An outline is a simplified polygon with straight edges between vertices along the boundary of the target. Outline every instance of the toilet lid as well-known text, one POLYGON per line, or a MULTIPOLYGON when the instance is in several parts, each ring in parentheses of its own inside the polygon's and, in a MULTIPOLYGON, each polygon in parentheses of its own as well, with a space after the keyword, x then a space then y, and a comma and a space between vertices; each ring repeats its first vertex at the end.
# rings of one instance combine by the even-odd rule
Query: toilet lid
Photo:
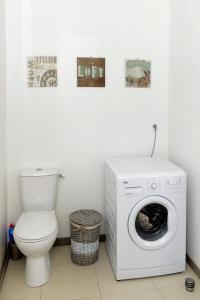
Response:
POLYGON ((57 222, 56 218, 55 211, 34 211, 32 212, 22 212, 15 226, 14 231, 14 237, 21 240, 42 240, 48 237, 54 233, 57 229, 57 222))

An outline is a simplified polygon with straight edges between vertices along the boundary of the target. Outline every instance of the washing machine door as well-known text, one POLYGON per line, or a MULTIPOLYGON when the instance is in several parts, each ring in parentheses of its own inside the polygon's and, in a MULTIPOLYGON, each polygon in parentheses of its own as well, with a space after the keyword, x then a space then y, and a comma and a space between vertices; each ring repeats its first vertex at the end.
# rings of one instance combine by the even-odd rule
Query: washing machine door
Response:
POLYGON ((178 215, 175 207, 170 200, 164 197, 160 196, 150 196, 140 200, 133 208, 129 216, 128 223, 128 228, 129 234, 132 240, 139 246, 145 249, 158 249, 163 247, 171 241, 175 235, 177 229, 178 223, 178 215))

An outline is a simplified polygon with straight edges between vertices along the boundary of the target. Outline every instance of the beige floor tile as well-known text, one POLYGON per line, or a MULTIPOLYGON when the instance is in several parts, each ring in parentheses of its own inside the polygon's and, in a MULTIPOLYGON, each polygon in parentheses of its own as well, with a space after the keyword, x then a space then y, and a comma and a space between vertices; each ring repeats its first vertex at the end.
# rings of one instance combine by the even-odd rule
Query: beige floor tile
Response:
MULTIPOLYGON (((58 296, 52 296, 49 298, 47 299, 56 300, 102 300, 101 296, 97 297, 93 297, 85 298, 86 297, 82 298, 78 298, 74 297, 76 298, 71 298, 68 296, 60 296, 62 297, 58 296)), ((42 297, 41 297, 41 300, 45 299, 42 297)))
MULTIPOLYGON (((102 298, 100 297, 92 297, 88 298, 84 298, 74 299, 69 299, 72 300, 102 300, 102 298)), ((60 300, 59 298, 58 300, 60 300)), ((65 300, 64 298, 63 300, 65 300)))
POLYGON ((110 264, 106 249, 105 250, 105 246, 104 243, 100 243, 99 250, 99 256, 97 261, 94 265, 94 266, 104 264, 110 264))
POLYGON ((184 287, 184 285, 181 286, 167 287, 159 289, 159 291, 163 298, 163 300, 190 300, 188 299, 195 300, 199 300, 200 298, 200 289, 199 284, 195 289, 195 291, 191 293, 186 291, 184 287))
POLYGON ((105 244, 106 243, 103 242, 99 243, 99 254, 101 254, 106 253, 106 249, 105 244))
POLYGON ((20 264, 20 267, 13 267, 7 270, 7 271, 2 288, 0 295, 0 300, 40 300, 41 288, 33 288, 27 287, 24 283, 24 269, 23 269, 20 264))
POLYGON ((103 296, 102 295, 102 300, 162 300, 162 298, 158 290, 154 289, 154 290, 143 291, 131 293, 127 293, 103 296))
POLYGON ((12 270, 14 267, 14 269, 16 268, 20 268, 24 270, 25 264, 25 257, 23 257, 20 259, 15 261, 10 259, 8 265, 8 269, 6 270, 12 270))
POLYGON ((56 246, 52 248, 51 253, 51 264, 54 265, 69 263, 73 263, 71 261, 71 250, 70 246, 56 246))
POLYGON ((61 265, 56 265, 52 266, 52 272, 50 280, 47 284, 43 286, 42 291, 42 300, 67 299, 87 298, 92 297, 96 297, 100 296, 100 294, 97 280, 95 275, 95 271, 93 266, 83 267, 79 267, 72 264, 65 264, 61 265))
POLYGON ((29 288, 24 283, 24 276, 25 258, 18 261, 9 261, 9 263, 5 279, 0 295, 0 300, 89 300, 162 300, 185 300, 189 299, 200 300, 200 280, 188 265, 186 272, 178 274, 142 279, 116 281, 107 254, 104 243, 100 243, 99 254, 99 259, 94 265, 86 267, 78 267, 71 262, 70 251, 70 246, 62 246, 54 247, 51 252, 52 273, 50 280, 46 285, 42 287, 42 293, 40 288, 29 288), (193 277, 196 281, 196 288, 194 293, 187 292, 184 288, 184 283, 185 277, 193 277), (101 299, 100 291, 103 296, 101 299))
POLYGON ((109 261, 107 257, 105 256, 104 260, 99 259, 99 261, 95 264, 95 268, 98 281, 100 288, 101 294, 104 295, 115 294, 119 293, 132 292, 146 290, 153 289, 156 287, 152 278, 130 280, 116 281, 109 261))
POLYGON ((159 288, 171 286, 175 286, 184 284, 185 278, 187 277, 191 277, 195 279, 197 281, 199 281, 199 279, 195 274, 191 268, 187 265, 186 272, 174 274, 161 276, 157 277, 154 278, 154 281, 157 288, 159 288))

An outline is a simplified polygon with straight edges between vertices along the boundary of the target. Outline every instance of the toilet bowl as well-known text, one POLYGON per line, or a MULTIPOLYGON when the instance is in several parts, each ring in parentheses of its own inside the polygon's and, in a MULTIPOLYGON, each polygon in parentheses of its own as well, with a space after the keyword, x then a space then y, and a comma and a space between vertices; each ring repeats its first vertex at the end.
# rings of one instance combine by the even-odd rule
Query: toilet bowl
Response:
POLYGON ((29 286, 33 287, 40 286, 44 284, 48 281, 50 274, 50 263, 49 252, 53 245, 56 239, 58 228, 55 212, 54 210, 50 211, 40 211, 22 212, 16 224, 14 231, 14 239, 18 247, 22 253, 26 256, 25 277, 25 283, 29 286))

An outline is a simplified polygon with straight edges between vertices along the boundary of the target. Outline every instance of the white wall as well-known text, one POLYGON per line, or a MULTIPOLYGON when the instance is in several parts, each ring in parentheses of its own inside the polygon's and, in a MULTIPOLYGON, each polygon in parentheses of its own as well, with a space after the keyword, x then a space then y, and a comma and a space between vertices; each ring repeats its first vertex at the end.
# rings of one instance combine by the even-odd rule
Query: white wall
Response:
POLYGON ((169 34, 169 2, 160 0, 103 0, 98 3, 92 0, 21 0, 15 1, 7 0, 8 18, 8 172, 8 222, 15 221, 21 211, 18 188, 17 173, 21 167, 32 165, 39 166, 45 164, 58 163, 66 173, 66 178, 60 181, 57 210, 60 228, 59 236, 69 236, 68 216, 71 211, 81 208, 92 208, 103 211, 103 163, 106 158, 136 155, 150 155, 153 139, 152 123, 158 123, 158 141, 156 154, 167 157, 168 141, 168 56, 169 34), (58 55, 59 88, 27 88, 26 79, 26 55, 58 55), (76 88, 76 56, 106 57, 106 88, 76 88), (139 58, 152 59, 152 89, 138 89, 124 88, 124 58, 139 58))
POLYGON ((200 48, 200 23, 199 18, 200 4, 199 0, 187 1, 189 0, 173 0, 171 6, 171 40, 170 85, 169 124, 169 158, 183 167, 188 172, 188 184, 187 243, 187 253, 200 268, 200 265, 200 184, 200 166, 199 162, 200 152, 200 135, 199 131, 200 125, 200 84, 199 78, 200 62, 199 58, 200 48))
POLYGON ((4 254, 6 243, 6 230, 7 226, 6 221, 6 62, 6 55, 5 51, 6 47, 5 32, 5 5, 4 0, 0 0, 0 67, 0 124, 0 268, 1 270, 2 261, 4 254))

